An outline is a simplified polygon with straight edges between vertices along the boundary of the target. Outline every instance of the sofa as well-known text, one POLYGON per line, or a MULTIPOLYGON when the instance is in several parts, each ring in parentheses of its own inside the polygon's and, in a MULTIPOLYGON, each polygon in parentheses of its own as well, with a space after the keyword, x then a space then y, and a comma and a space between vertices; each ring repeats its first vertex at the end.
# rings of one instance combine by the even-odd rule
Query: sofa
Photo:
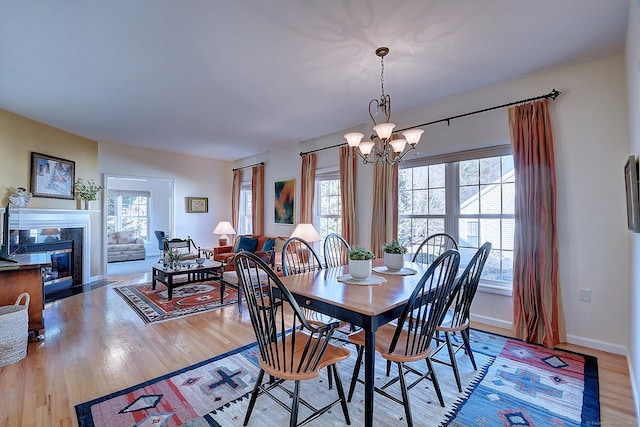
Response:
POLYGON ((108 232, 107 241, 107 253, 108 263, 125 261, 142 260, 146 258, 145 242, 143 238, 139 237, 138 232, 133 230, 108 232))
POLYGON ((235 269, 235 265, 232 262, 232 258, 240 251, 244 250, 254 253, 270 265, 274 267, 275 255, 278 246, 284 245, 287 238, 283 237, 272 237, 256 235, 238 235, 232 245, 221 246, 213 248, 213 260, 225 262, 225 271, 231 271, 235 269))

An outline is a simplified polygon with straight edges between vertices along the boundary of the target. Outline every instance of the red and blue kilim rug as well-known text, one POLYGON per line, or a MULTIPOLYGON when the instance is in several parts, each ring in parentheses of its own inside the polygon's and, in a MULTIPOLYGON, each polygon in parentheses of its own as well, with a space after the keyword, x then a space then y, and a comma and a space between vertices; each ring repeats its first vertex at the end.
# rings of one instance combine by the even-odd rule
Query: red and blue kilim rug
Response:
POLYGON ((237 304, 237 291, 230 287, 225 287, 225 293, 222 304, 220 304, 220 284, 216 281, 208 281, 206 282, 184 285, 174 288, 171 301, 168 300, 168 292, 165 285, 157 282, 156 289, 152 289, 151 283, 130 285, 113 288, 141 318, 146 323, 152 323, 216 309, 231 304, 237 304))
MULTIPOLYGON (((425 381, 410 391, 414 424, 424 426, 555 426, 587 426, 600 425, 597 362, 593 357, 524 343, 498 335, 472 330, 472 345, 479 371, 474 371, 466 355, 459 353, 458 358, 464 392, 458 392, 451 368, 441 364, 434 364, 447 407, 440 407, 430 382, 425 381)), ((251 390, 259 371, 256 345, 252 344, 214 358, 112 394, 75 406, 80 426, 233 426, 242 425, 251 390)), ((265 396, 258 399, 249 426, 288 425, 289 413, 265 396)), ((374 419, 377 426, 406 425, 402 406, 376 393, 374 405, 374 419)), ((318 379, 302 382, 301 397, 317 406, 335 397, 335 390, 328 390, 324 372, 318 379)), ((363 385, 358 385, 349 408, 352 426, 363 424, 363 385)), ((338 406, 309 424, 319 426, 343 426, 345 421, 338 406)), ((356 353, 352 350, 352 358, 337 365, 347 388, 356 353)), ((379 357, 376 362, 376 382, 385 380, 385 363, 379 357)), ((301 405, 300 419, 306 416, 301 405)))

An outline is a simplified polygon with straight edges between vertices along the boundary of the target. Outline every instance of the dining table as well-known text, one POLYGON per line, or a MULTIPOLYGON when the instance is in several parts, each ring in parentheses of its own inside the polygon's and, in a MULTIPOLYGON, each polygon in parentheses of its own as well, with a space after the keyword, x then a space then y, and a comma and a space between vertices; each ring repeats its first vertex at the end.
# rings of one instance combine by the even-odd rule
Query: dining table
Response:
POLYGON ((381 258, 373 261, 374 268, 373 275, 381 277, 384 281, 378 279, 379 284, 368 284, 372 280, 360 282, 356 281, 343 282, 346 274, 348 279, 348 265, 282 277, 282 281, 292 294, 301 307, 310 309, 361 328, 365 331, 364 378, 365 427, 373 426, 374 409, 375 336, 378 328, 398 318, 416 286, 429 267, 421 264, 405 262, 403 269, 398 272, 387 271, 381 258))

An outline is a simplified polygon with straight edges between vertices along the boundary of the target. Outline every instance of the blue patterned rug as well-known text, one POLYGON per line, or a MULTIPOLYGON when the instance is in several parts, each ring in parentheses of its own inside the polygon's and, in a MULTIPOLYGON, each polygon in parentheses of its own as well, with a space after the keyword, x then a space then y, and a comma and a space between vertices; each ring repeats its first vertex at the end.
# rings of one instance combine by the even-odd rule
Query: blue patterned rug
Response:
MULTIPOLYGON (((474 371, 465 355, 459 352, 458 359, 464 391, 458 393, 451 367, 434 364, 447 407, 440 407, 430 382, 425 381, 410 391, 414 424, 425 426, 587 426, 600 425, 597 361, 594 357, 524 343, 498 335, 472 330, 472 345, 479 371, 474 371)), ((75 406, 80 426, 231 426, 242 425, 249 395, 259 371, 256 344, 251 344, 214 358, 112 394, 75 406)), ((249 426, 288 425, 288 413, 264 395, 256 404, 249 426)), ((406 425, 402 406, 376 394, 374 406, 375 425, 406 425)), ((334 399, 335 390, 328 391, 324 372, 318 379, 304 382, 300 395, 315 405, 322 405, 326 399, 334 399)), ((360 383, 349 407, 352 426, 363 425, 363 387, 360 383)), ((338 406, 309 424, 319 426, 343 426, 345 421, 338 406)), ((352 350, 352 358, 337 365, 347 388, 356 356, 352 350)), ((376 361, 376 383, 384 381, 385 362, 379 357, 376 361)), ((301 407, 300 420, 306 415, 301 407)))

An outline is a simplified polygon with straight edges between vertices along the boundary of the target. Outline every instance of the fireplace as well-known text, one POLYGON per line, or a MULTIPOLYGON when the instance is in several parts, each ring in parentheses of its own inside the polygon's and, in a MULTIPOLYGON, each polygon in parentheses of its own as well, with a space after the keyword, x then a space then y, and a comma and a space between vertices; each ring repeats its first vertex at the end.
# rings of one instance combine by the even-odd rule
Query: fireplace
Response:
POLYGON ((42 273, 45 302, 83 292, 81 262, 77 263, 78 253, 76 249, 81 247, 80 243, 82 235, 82 229, 68 229, 46 228, 41 230, 19 230, 15 239, 11 246, 12 253, 20 254, 33 253, 46 253, 50 256, 51 266, 42 268, 42 273), (42 242, 43 238, 37 236, 46 236, 42 242))
MULTIPOLYGON (((40 251, 37 245, 46 243, 59 244, 63 242, 71 242, 70 248, 62 249, 57 246, 40 246, 50 253, 61 250, 66 252, 52 254, 52 267, 55 257, 61 270, 66 270, 65 259, 68 249, 72 251, 69 259, 68 259, 70 274, 73 279, 72 287, 82 288, 82 285, 90 283, 90 223, 92 211, 80 210, 26 208, 11 208, 10 227, 12 231, 12 244, 17 246, 24 245, 26 251, 40 251), (18 230, 17 236, 14 237, 14 230, 18 230)), ((62 281, 50 284, 52 290, 65 285, 62 281)), ((58 272, 58 277, 62 273, 58 272)))

